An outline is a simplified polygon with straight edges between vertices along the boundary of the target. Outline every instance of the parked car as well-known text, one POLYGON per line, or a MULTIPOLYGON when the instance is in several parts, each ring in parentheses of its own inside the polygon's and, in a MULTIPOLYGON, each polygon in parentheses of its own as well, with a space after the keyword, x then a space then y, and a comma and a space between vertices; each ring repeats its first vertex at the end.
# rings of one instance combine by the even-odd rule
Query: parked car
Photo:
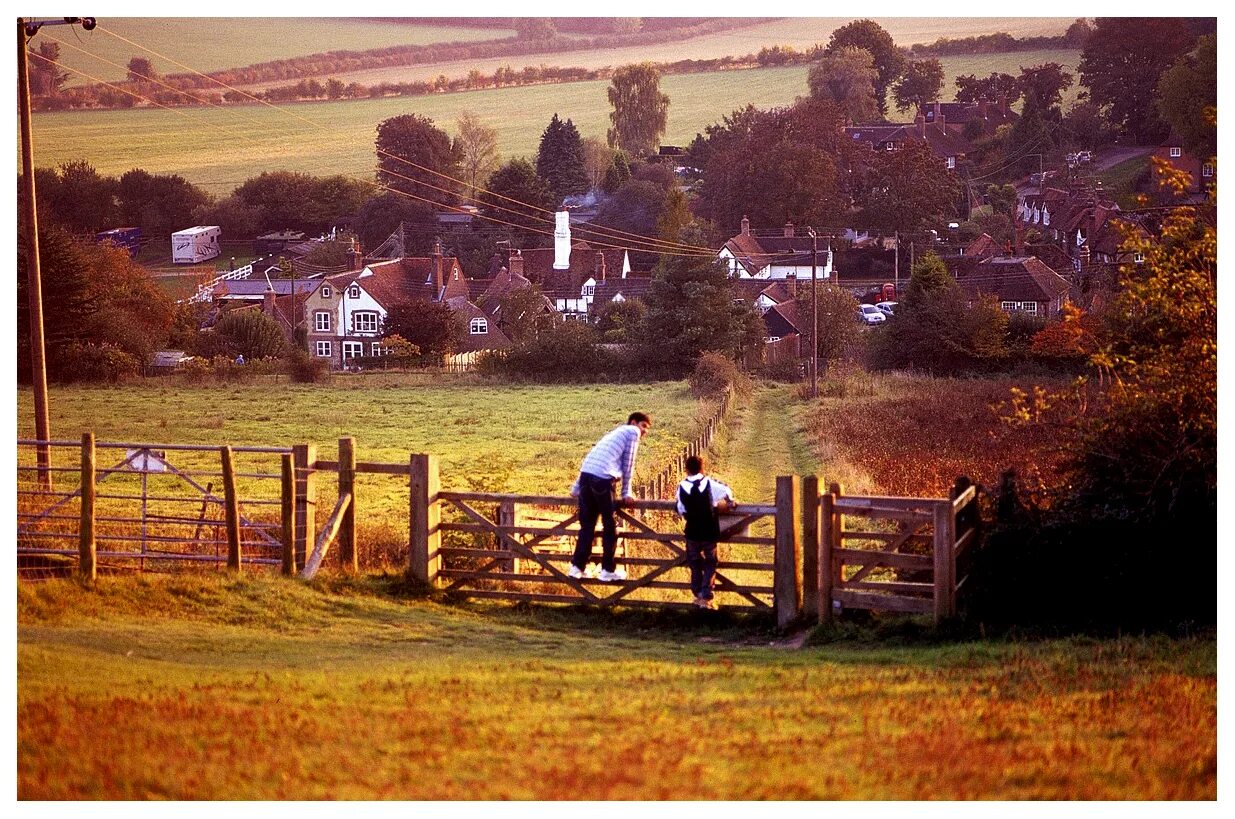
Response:
POLYGON ((1092 152, 1088 150, 1084 150, 1077 153, 1076 157, 1078 162, 1084 164, 1092 161, 1092 152))
POLYGON ((882 323, 886 321, 886 317, 884 313, 874 305, 866 304, 860 305, 859 317, 862 322, 867 325, 873 325, 882 323))
POLYGON ((874 306, 888 317, 894 316, 894 310, 898 303, 894 301, 885 301, 874 304, 874 306))

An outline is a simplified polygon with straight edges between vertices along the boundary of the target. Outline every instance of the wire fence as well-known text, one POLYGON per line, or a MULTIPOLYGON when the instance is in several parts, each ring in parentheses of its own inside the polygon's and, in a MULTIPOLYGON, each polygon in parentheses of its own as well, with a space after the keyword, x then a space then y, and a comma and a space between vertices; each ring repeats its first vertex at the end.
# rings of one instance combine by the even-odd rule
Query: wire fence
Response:
POLYGON ((283 562, 281 457, 292 449, 269 447, 233 447, 225 458, 219 446, 128 443, 93 443, 87 448, 86 442, 18 440, 16 478, 17 517, 16 552, 19 579, 34 579, 69 575, 80 566, 82 532, 88 529, 96 545, 97 570, 102 573, 182 571, 189 568, 224 568, 230 559, 225 484, 229 479, 235 487, 238 537, 245 567, 278 567, 283 562), (94 488, 83 505, 83 489, 88 485, 94 488))

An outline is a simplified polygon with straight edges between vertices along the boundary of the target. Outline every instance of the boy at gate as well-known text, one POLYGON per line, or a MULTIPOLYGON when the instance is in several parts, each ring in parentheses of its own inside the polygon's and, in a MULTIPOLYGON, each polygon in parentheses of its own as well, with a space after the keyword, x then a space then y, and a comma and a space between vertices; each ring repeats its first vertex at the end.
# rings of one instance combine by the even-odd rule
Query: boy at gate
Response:
POLYGON ((737 504, 732 492, 728 486, 704 474, 702 456, 689 456, 685 463, 687 476, 679 485, 677 496, 677 511, 685 518, 686 555, 691 574, 691 589, 694 595, 694 605, 706 609, 715 609, 713 588, 717 563, 717 543, 720 538, 719 513, 732 510, 737 504))

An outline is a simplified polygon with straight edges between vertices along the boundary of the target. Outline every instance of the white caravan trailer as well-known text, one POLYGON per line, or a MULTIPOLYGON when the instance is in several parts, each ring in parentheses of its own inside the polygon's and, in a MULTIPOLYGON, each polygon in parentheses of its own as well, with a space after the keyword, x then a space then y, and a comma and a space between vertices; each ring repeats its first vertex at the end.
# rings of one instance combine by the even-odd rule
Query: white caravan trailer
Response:
POLYGON ((172 234, 172 262, 177 263, 198 263, 217 257, 220 253, 219 238, 222 230, 217 226, 196 226, 172 234))

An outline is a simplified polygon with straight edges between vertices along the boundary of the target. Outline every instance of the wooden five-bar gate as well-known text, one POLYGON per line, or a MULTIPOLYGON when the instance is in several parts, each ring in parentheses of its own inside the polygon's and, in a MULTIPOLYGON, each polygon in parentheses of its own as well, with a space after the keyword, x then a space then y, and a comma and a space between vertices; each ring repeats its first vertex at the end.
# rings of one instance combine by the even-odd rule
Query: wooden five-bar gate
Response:
MULTIPOLYGON (((309 579, 330 562, 352 572, 361 568, 356 514, 363 504, 357 476, 373 475, 402 480, 407 488, 406 572, 420 584, 471 597, 606 606, 690 607, 691 597, 681 524, 672 498, 639 499, 619 511, 619 561, 629 577, 609 584, 592 577, 573 579, 565 573, 579 531, 575 500, 569 497, 443 490, 436 455, 412 454, 404 464, 358 461, 353 438, 340 438, 337 460, 319 459, 313 444, 283 448, 183 446, 159 444, 99 444, 87 433, 81 443, 19 441, 17 558, 20 567, 47 555, 76 560, 76 571, 93 578, 100 560, 129 568, 210 563, 235 570, 268 565, 309 579), (80 449, 79 465, 35 463, 30 447, 80 449), (317 509, 325 475, 335 476, 335 505, 319 526, 317 509), (253 467, 238 471, 234 459, 240 452, 256 458, 278 457, 278 469, 253 467), (153 476, 192 489, 186 498, 147 490, 153 476), (140 482, 141 492, 100 493, 97 488, 107 479, 140 482), (101 470, 96 467, 97 449, 125 449, 121 463, 101 470), (174 466, 168 453, 198 456, 196 469, 174 466), (198 504, 199 512, 170 511, 156 504, 198 504), (254 487, 275 483, 278 495, 259 497, 254 487), (141 514, 118 508, 141 500, 141 514), (222 492, 201 480, 220 477, 222 492), (200 459, 218 456, 217 470, 200 459)), ((781 628, 802 620, 826 622, 843 609, 871 609, 930 615, 937 622, 957 615, 957 596, 977 537, 974 487, 945 498, 847 497, 835 483, 821 491, 817 477, 780 476, 773 504, 742 504, 725 516, 715 590, 720 608, 772 612, 781 628)), ((598 531, 592 557, 597 560, 601 539, 598 531)))

